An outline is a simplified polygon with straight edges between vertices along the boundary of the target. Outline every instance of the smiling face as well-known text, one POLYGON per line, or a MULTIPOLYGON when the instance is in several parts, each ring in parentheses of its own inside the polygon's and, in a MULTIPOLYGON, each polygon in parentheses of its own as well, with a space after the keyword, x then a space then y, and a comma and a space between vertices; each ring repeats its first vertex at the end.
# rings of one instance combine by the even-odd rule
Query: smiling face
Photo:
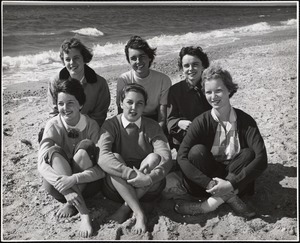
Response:
POLYGON ((204 85, 205 95, 208 102, 213 108, 219 111, 220 111, 227 108, 231 106, 230 104, 229 97, 230 93, 225 85, 221 79, 212 79, 210 80, 205 80, 204 85))
POLYGON ((129 48, 128 51, 128 55, 130 64, 132 68, 135 72, 138 77, 143 78, 147 77, 148 76, 150 71, 149 70, 150 59, 146 53, 143 50, 139 49, 135 49, 129 48))
POLYGON ((190 84, 195 85, 200 81, 202 72, 203 72, 204 68, 200 59, 196 56, 188 55, 188 54, 182 57, 182 65, 183 73, 190 84))
POLYGON ((69 126, 74 126, 79 122, 80 116, 80 111, 81 107, 75 96, 63 92, 59 92, 61 93, 58 93, 57 102, 58 110, 61 116, 69 126))
POLYGON ((125 97, 123 101, 121 101, 121 108, 123 109, 123 113, 126 119, 130 122, 134 122, 138 120, 141 116, 143 112, 145 107, 145 103, 144 96, 140 93, 134 91, 130 91, 125 94, 125 97))
POLYGON ((84 73, 84 62, 83 57, 79 50, 78 50, 75 48, 71 48, 68 53, 63 52, 63 58, 64 64, 67 69, 69 72, 71 77, 79 80, 83 77, 84 73))

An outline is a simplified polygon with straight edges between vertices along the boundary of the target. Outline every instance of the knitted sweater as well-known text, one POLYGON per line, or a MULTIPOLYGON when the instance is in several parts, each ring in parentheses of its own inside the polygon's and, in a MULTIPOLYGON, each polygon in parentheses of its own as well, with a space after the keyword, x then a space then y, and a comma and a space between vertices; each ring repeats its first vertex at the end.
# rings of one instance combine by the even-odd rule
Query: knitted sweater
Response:
MULTIPOLYGON (((46 159, 48 150, 53 146, 56 145, 62 148, 70 160, 73 156, 73 151, 77 144, 84 139, 89 139, 96 144, 98 140, 99 136, 99 127, 96 121, 84 115, 86 118, 87 123, 86 127, 83 131, 79 132, 79 138, 72 138, 68 137, 67 131, 62 122, 60 114, 50 119, 46 124, 44 132, 43 137, 40 143, 40 148, 38 154, 38 170, 43 177, 52 185, 54 185, 59 176, 53 169, 49 164, 46 159)), ((104 173, 100 167, 97 165, 80 173, 76 173, 75 175, 78 183, 85 183, 97 180, 104 177, 104 173)))
MULTIPOLYGON (((107 113, 110 103, 111 99, 108 84, 104 78, 96 74, 94 70, 89 67, 90 66, 84 65, 84 73, 85 77, 82 83, 86 97, 86 101, 83 106, 81 110, 81 114, 87 114, 91 118, 97 121, 100 128, 107 117, 107 113)), ((63 68, 57 76, 52 79, 49 83, 48 88, 48 104, 51 109, 50 114, 54 116, 58 114, 57 104, 54 98, 53 91, 53 86, 58 79, 69 79, 70 75, 66 68, 63 68)))
POLYGON ((139 129, 138 141, 133 141, 129 138, 127 133, 121 122, 121 114, 120 114, 110 119, 106 120, 101 128, 99 141, 97 145, 100 147, 100 154, 98 163, 104 171, 111 175, 117 176, 127 180, 133 169, 119 162, 114 155, 114 153, 120 154, 125 162, 130 161, 137 168, 139 168, 142 161, 149 153, 156 153, 161 156, 161 163, 151 171, 150 176, 153 182, 159 181, 166 176, 173 166, 171 158, 171 154, 167 139, 164 134, 161 128, 156 121, 146 117, 142 117, 141 126, 139 129))

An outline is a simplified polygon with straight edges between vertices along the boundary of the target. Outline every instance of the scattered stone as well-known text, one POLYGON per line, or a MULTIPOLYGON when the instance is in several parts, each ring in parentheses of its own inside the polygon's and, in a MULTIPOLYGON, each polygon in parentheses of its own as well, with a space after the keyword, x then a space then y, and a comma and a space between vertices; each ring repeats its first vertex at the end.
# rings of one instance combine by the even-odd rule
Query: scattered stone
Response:
POLYGON ((21 139, 21 142, 30 147, 32 147, 32 143, 28 140, 24 139, 21 139))
POLYGON ((295 231, 294 227, 293 227, 287 232, 291 235, 295 235, 296 232, 295 231))
POLYGON ((25 155, 21 155, 11 158, 11 161, 15 164, 21 160, 25 155))

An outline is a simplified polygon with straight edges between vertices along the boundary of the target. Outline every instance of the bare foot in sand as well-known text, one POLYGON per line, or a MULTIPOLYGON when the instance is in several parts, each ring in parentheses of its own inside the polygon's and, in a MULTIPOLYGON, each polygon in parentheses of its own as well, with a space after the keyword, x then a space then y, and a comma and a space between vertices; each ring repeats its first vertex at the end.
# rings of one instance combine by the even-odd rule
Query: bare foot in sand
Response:
POLYGON ((60 208, 56 214, 56 217, 59 218, 63 218, 70 217, 77 214, 78 212, 76 208, 74 206, 67 203, 60 208))
POLYGON ((137 234, 145 233, 146 231, 146 222, 147 220, 144 214, 138 214, 140 215, 135 215, 136 221, 135 226, 133 228, 133 232, 137 234))
POLYGON ((91 236, 93 232, 91 218, 89 214, 82 214, 81 217, 81 223, 79 231, 80 231, 80 236, 86 238, 91 236))
POLYGON ((131 210, 127 205, 123 204, 114 214, 109 217, 109 220, 114 221, 120 224, 121 224, 126 221, 129 217, 131 210))

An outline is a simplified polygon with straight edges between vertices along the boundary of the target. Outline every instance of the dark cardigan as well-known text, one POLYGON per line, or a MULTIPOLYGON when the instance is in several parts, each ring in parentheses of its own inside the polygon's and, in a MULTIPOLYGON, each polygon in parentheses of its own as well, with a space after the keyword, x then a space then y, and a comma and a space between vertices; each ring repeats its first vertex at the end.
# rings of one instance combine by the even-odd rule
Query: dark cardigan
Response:
MULTIPOLYGON (((246 148, 250 148, 255 152, 255 157, 252 162, 242 169, 240 173, 231 179, 229 179, 234 189, 236 189, 241 186, 244 186, 255 180, 267 167, 267 154, 263 139, 255 121, 250 115, 238 109, 234 109, 237 115, 237 127, 241 149, 246 148)), ((211 111, 207 111, 195 118, 182 142, 178 152, 177 160, 180 166, 186 163, 190 163, 188 159, 188 154, 190 150, 194 145, 199 144, 205 145, 210 151, 213 144, 218 123, 213 118, 211 115, 211 111)), ((194 178, 194 182, 200 186, 205 188, 208 183, 211 179, 200 171, 195 169, 195 167, 191 165, 191 174, 186 176, 194 178)))
MULTIPOLYGON (((97 76, 95 72, 95 71, 85 64, 84 67, 84 74, 87 81, 87 83, 96 83, 97 81, 97 76)), ((60 72, 59 74, 59 78, 62 79, 68 79, 70 76, 69 72, 65 66, 60 72)))

